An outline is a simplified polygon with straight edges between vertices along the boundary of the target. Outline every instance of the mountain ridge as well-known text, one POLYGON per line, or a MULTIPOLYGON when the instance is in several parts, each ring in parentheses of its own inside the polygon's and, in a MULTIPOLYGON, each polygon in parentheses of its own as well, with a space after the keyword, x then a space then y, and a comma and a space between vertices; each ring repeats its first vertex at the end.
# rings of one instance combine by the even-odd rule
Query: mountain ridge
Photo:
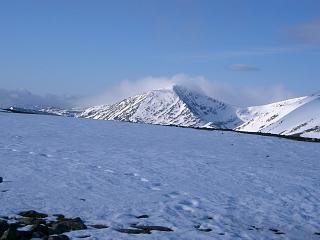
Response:
POLYGON ((254 132, 288 135, 296 135, 306 137, 313 137, 320 138, 320 94, 318 93, 308 96, 295 98, 259 106, 245 107, 237 107, 223 102, 208 96, 197 90, 191 90, 184 86, 174 85, 168 88, 154 90, 130 97, 122 100, 114 104, 97 106, 91 107, 82 112, 79 117, 107 120, 114 120, 165 125, 171 125, 189 127, 211 128, 224 129, 232 129, 237 131, 254 132))

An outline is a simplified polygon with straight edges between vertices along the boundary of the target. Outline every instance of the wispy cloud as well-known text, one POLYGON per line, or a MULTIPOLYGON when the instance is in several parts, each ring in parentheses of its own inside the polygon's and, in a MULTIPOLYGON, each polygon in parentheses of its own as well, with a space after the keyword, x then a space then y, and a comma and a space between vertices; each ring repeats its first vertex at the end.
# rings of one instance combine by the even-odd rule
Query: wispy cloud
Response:
POLYGON ((302 23, 292 27, 288 29, 287 30, 291 37, 292 37, 298 41, 303 43, 312 44, 320 44, 320 19, 302 23))
POLYGON ((280 85, 256 87, 250 86, 244 86, 240 87, 218 81, 210 81, 202 76, 193 77, 183 74, 179 74, 169 77, 153 77, 151 76, 133 81, 126 80, 119 83, 119 84, 112 87, 100 95, 84 99, 79 103, 83 106, 90 106, 104 104, 110 104, 128 97, 143 93, 147 91, 168 87, 174 84, 180 84, 204 93, 214 98, 234 105, 243 106, 258 105, 286 99, 296 96, 294 94, 280 85))
POLYGON ((217 51, 209 53, 208 52, 204 53, 195 54, 187 55, 171 55, 170 58, 179 60, 179 61, 183 60, 196 61, 217 61, 229 59, 236 59, 248 57, 263 57, 290 53, 295 52, 301 51, 305 49, 305 46, 297 45, 292 46, 276 47, 265 47, 251 48, 235 50, 223 51, 217 51))
POLYGON ((257 67, 251 65, 243 64, 231 64, 226 66, 226 69, 233 71, 240 71, 244 72, 253 71, 257 71, 261 70, 257 67))

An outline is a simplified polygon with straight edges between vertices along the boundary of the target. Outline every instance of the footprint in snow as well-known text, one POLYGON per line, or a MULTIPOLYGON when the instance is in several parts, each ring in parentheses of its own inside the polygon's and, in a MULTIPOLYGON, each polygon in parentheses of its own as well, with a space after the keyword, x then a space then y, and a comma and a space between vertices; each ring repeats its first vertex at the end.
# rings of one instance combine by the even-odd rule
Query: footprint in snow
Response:
POLYGON ((257 230, 258 231, 263 229, 259 227, 254 226, 256 225, 252 225, 247 229, 251 231, 253 230, 257 230))
MULTIPOLYGON (((126 176, 139 177, 140 175, 137 173, 125 173, 126 176)), ((149 182, 149 180, 143 177, 141 177, 140 180, 140 181, 145 182, 149 182)))
POLYGON ((195 212, 195 209, 192 207, 185 205, 181 204, 177 204, 179 205, 176 205, 175 209, 176 207, 176 210, 182 211, 180 210, 192 213, 195 212))
POLYGON ((199 230, 197 231, 206 232, 210 232, 213 230, 210 228, 205 228, 200 225, 195 225, 195 227, 194 225, 195 229, 199 230))
POLYGON ((140 178, 140 181, 145 182, 149 182, 149 180, 145 178, 141 177, 143 178, 140 178))
POLYGON ((49 158, 54 157, 52 155, 43 153, 41 153, 38 155, 49 158))
POLYGON ((140 175, 137 173, 124 173, 124 175, 128 176, 137 177, 140 175))
POLYGON ((181 195, 177 192, 171 192, 171 193, 164 195, 167 197, 174 199, 179 197, 181 195))
POLYGON ((162 185, 158 183, 154 184, 153 183, 151 187, 150 188, 151 190, 156 191, 160 191, 161 190, 160 186, 162 185))
POLYGON ((195 199, 187 199, 189 200, 184 200, 180 202, 179 203, 179 204, 191 207, 199 207, 199 201, 195 199))

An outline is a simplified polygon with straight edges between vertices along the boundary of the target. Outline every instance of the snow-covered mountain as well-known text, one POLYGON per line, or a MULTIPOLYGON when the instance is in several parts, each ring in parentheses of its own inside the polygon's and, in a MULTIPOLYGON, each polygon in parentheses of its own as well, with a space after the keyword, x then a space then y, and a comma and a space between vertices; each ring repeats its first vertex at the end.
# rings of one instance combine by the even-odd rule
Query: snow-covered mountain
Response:
POLYGON ((196 91, 192 91, 182 86, 173 86, 169 88, 151 91, 143 94, 128 98, 112 105, 106 105, 90 108, 84 111, 80 116, 87 118, 110 120, 116 120, 148 123, 166 125, 188 126, 197 127, 229 128, 233 128, 240 125, 242 122, 237 115, 237 108, 209 97, 196 91))
POLYGON ((181 86, 175 86, 165 89, 155 90, 139 95, 125 99, 117 103, 110 105, 105 105, 89 108, 80 114, 80 117, 108 120, 115 120, 156 124, 195 127, 205 127, 212 128, 233 129, 238 131, 271 133, 276 134, 293 135, 316 138, 320 138, 320 94, 315 94, 310 96, 291 99, 266 105, 243 108, 233 106, 214 99, 196 91, 191 90, 181 86))
POLYGON ((266 105, 260 106, 249 107, 245 109, 239 109, 238 114, 239 118, 243 120, 244 123, 236 128, 236 130, 242 131, 270 133, 288 135, 296 135, 306 137, 320 138, 320 94, 316 94, 310 96, 291 99, 266 105))

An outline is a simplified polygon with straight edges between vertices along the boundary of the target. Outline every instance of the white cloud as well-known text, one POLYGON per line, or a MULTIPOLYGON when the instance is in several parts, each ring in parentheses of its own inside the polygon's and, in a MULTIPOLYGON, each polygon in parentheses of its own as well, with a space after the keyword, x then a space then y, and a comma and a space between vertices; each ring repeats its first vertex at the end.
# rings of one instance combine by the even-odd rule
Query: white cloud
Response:
POLYGON ((117 85, 112 87, 100 95, 83 99, 78 103, 82 106, 89 106, 105 104, 111 104, 117 101, 148 91, 156 89, 165 88, 175 84, 183 85, 196 90, 201 91, 214 98, 234 105, 243 106, 258 105, 286 99, 295 96, 294 94, 284 88, 283 86, 279 85, 268 87, 256 87, 242 86, 244 87, 235 86, 217 81, 208 81, 205 77, 201 76, 192 77, 184 74, 180 74, 169 77, 153 77, 151 76, 134 81, 124 80, 117 85))
POLYGON ((319 44, 320 42, 320 21, 319 19, 313 21, 302 23, 293 27, 288 30, 291 35, 292 36, 299 41, 304 43, 319 44))
POLYGON ((260 69, 254 66, 245 64, 230 64, 232 65, 228 65, 225 67, 229 70, 234 71, 240 71, 244 72, 251 71, 259 71, 260 69))

